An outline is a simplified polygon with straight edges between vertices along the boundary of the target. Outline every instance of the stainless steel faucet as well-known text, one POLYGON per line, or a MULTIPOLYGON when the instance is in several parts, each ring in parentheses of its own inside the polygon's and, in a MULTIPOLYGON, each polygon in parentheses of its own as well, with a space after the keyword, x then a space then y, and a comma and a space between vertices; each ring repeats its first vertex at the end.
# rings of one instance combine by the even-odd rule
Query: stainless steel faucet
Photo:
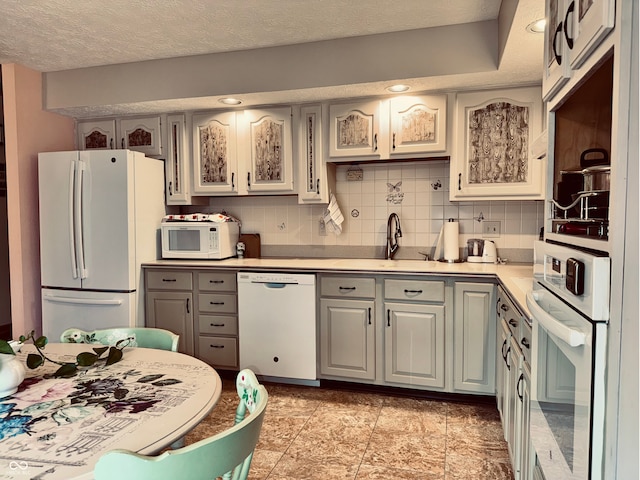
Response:
POLYGON ((393 257, 399 248, 398 239, 402 234, 399 217, 396 213, 392 213, 388 218, 387 227, 387 241, 386 248, 385 259, 393 259, 393 257), (392 223, 394 225, 393 234, 392 233, 392 223))

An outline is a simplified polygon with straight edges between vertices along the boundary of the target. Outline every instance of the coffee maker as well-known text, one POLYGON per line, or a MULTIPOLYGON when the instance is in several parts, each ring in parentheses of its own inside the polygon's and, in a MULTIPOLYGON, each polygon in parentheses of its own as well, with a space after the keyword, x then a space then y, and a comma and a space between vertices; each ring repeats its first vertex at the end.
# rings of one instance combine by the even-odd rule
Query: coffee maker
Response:
POLYGON ((497 255, 495 243, 491 240, 477 239, 469 239, 467 242, 467 262, 472 263, 497 263, 497 255))

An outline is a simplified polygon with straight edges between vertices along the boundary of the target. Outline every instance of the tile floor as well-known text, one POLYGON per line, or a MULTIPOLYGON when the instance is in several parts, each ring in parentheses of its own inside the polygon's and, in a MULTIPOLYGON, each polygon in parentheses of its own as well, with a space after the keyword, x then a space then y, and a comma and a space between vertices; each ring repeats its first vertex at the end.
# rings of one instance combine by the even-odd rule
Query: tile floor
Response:
MULTIPOLYGON (((264 383, 270 395, 259 444, 254 454, 249 479, 282 480, 349 479, 353 480, 394 479, 419 480, 512 480, 513 476, 497 410, 493 405, 456 403, 364 392, 264 383)), ((223 379, 223 396, 212 412, 186 439, 187 445, 229 427, 233 420, 237 400, 233 380, 223 379)))

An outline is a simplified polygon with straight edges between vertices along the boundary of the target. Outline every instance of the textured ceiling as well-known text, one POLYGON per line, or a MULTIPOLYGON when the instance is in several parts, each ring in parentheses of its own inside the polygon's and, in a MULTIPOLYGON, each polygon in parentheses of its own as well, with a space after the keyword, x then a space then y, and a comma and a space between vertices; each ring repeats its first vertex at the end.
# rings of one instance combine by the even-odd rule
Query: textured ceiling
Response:
MULTIPOLYGON (((38 71, 47 72, 212 53, 228 52, 466 23, 497 19, 501 5, 501 0, 233 0, 180 1, 176 0, 82 0, 0 0, 0 63, 18 63, 38 71)), ((524 32, 524 25, 544 13, 544 0, 504 0, 510 4, 518 4, 513 32, 505 49, 498 71, 474 76, 447 76, 437 79, 409 79, 414 90, 428 90, 459 86, 535 83, 540 81, 542 68, 542 38, 524 32)), ((332 88, 298 92, 279 92, 270 96, 265 92, 256 92, 257 98, 247 103, 276 103, 284 97, 311 100, 379 94, 380 85, 359 84, 355 95, 353 85, 340 85, 332 88)), ((109 113, 120 107, 130 112, 167 108, 166 100, 164 105, 111 106, 103 112, 90 111, 86 114, 109 113)), ((189 99, 183 99, 171 107, 186 109, 189 99)))

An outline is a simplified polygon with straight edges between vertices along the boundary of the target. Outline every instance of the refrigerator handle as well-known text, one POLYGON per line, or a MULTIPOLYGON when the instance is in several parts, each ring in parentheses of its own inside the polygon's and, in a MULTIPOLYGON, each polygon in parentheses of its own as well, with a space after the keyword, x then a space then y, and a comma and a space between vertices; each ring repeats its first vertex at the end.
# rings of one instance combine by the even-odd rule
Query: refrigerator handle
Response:
POLYGON ((53 295, 46 294, 42 296, 47 301, 56 303, 78 305, 90 305, 113 306, 118 306, 122 304, 122 300, 118 299, 100 299, 65 297, 60 297, 53 295))
POLYGON ((68 204, 69 226, 69 233, 70 241, 69 243, 71 251, 71 260, 72 278, 78 278, 78 268, 76 256, 75 222, 74 200, 75 190, 76 166, 76 162, 72 161, 70 164, 69 179, 69 193, 68 204))
POLYGON ((87 271, 85 261, 83 236, 83 201, 84 179, 85 163, 82 161, 78 161, 77 180, 75 188, 75 207, 75 216, 74 220, 76 237, 75 241, 78 260, 78 266, 81 279, 87 278, 87 271))

